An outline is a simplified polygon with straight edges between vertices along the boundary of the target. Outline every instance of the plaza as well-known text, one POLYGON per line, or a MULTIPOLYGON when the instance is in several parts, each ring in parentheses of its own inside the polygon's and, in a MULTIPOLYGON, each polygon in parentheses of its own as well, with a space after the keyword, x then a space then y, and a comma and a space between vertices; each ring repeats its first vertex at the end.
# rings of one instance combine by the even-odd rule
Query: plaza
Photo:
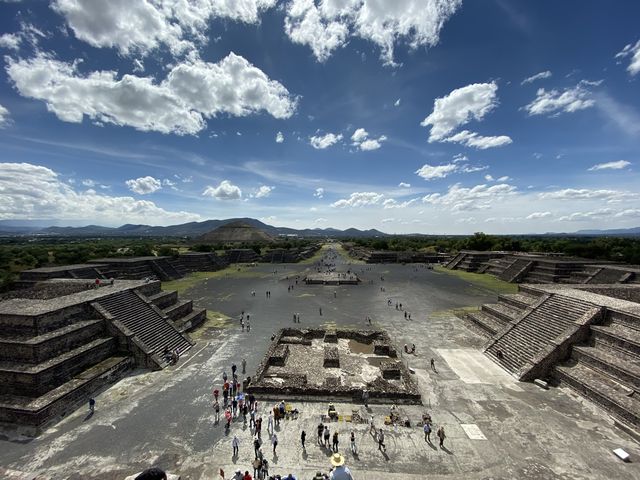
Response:
MULTIPOLYGON (((339 431, 341 452, 356 479, 434 478, 441 479, 634 479, 640 475, 638 463, 622 463, 611 451, 621 447, 637 459, 638 443, 615 425, 607 413, 567 388, 542 389, 532 383, 519 381, 481 352, 486 340, 460 318, 466 309, 495 301, 499 293, 514 293, 514 285, 477 283, 442 269, 432 270, 418 264, 349 264, 341 256, 333 256, 337 271, 352 270, 362 280, 359 285, 306 285, 294 281, 316 271, 313 265, 293 264, 244 266, 223 271, 190 285, 179 294, 193 300, 195 306, 208 309, 208 319, 190 334, 195 343, 176 365, 157 371, 137 370, 96 395, 96 413, 89 417, 87 408, 80 408, 33 439, 16 430, 5 432, 0 444, 0 460, 5 478, 122 479, 154 464, 184 479, 216 479, 223 468, 228 479, 236 469, 252 472, 254 453, 250 428, 237 417, 228 432, 214 420, 212 389, 221 389, 223 372, 231 375, 231 365, 246 359, 248 375, 254 376, 280 329, 372 329, 384 332, 397 348, 398 359, 411 373, 420 394, 420 403, 396 401, 399 418, 409 418, 411 426, 384 424, 392 404, 372 400, 368 409, 356 398, 287 398, 300 414, 275 426, 279 442, 277 454, 273 454, 263 425, 263 449, 270 464, 270 474, 295 474, 297 478, 312 478, 316 471, 328 472, 331 451, 315 443, 316 426, 332 400, 339 414, 360 411, 363 417, 373 416, 375 427, 384 429, 387 451, 381 452, 368 424, 343 419, 328 423, 331 433, 339 431), (443 448, 426 440, 418 422, 426 412, 432 417, 435 429, 443 425, 447 435, 443 448), (232 457, 231 439, 236 434, 240 441, 238 457, 232 457), (350 453, 348 437, 353 430, 359 453, 350 453), (240 318, 251 316, 251 331, 241 330, 240 318), (308 434, 306 451, 299 445, 302 429, 308 434), (415 354, 406 354, 402 345, 416 345, 415 354), (291 320, 296 313, 300 323, 291 320)), ((275 394, 256 394, 265 423, 270 407, 281 399, 275 394)))

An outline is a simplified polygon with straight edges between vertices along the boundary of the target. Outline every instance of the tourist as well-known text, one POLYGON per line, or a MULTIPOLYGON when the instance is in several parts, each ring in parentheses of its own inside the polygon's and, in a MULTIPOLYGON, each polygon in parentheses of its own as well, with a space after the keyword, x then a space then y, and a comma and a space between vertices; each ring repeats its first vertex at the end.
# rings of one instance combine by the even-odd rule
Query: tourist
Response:
POLYGON ((289 473, 286 478, 285 476, 282 480, 296 480, 296 477, 292 475, 294 474, 289 473))
POLYGON ((273 433, 274 424, 273 423, 274 420, 273 411, 270 411, 269 414, 268 421, 267 430, 270 434, 273 433))
POLYGON ((322 316, 322 307, 319 307, 319 315, 322 316))
POLYGON ((223 381, 223 382, 227 382, 228 377, 226 371, 223 371, 223 377, 222 375, 223 381))
POLYGON ((302 449, 305 450, 306 450, 305 444, 306 436, 306 432, 303 430, 302 429, 301 436, 301 441, 302 449))
POLYGON ((232 412, 234 417, 238 415, 237 414, 238 401, 236 396, 234 396, 232 402, 232 412))
POLYGON ((324 427, 324 446, 327 448, 329 448, 329 444, 330 434, 329 428, 326 424, 324 427))
POLYGON ((232 375, 235 379, 236 372, 237 370, 237 367, 235 363, 233 363, 231 367, 232 375))
POLYGON ((412 344, 411 353, 414 354, 415 354, 416 348, 415 344, 412 344))
POLYGON ((324 429, 324 426, 322 422, 320 422, 317 428, 317 440, 319 445, 322 445, 322 437, 324 429))
POLYGON ((433 371, 437 373, 437 371, 435 365, 435 361, 432 357, 430 361, 430 366, 432 370, 433 371))
POLYGON ((266 479, 268 477, 269 473, 269 463, 267 459, 263 457, 262 462, 262 468, 261 466, 262 472, 261 471, 262 478, 266 479))
POLYGON ((167 476, 165 472, 161 469, 157 467, 152 467, 145 470, 136 476, 134 480, 167 480, 167 476))
POLYGON ((259 417, 256 421, 256 432, 259 438, 261 438, 261 433, 262 417, 259 417))
POLYGON ((257 459, 259 456, 261 443, 259 437, 256 435, 254 438, 253 445, 254 443, 254 450, 255 458, 257 459))
POLYGON ((345 466, 345 457, 338 453, 334 453, 331 458, 331 463, 333 468, 329 476, 329 480, 353 480, 350 470, 345 466))
POLYGON ((384 439, 385 437, 382 428, 378 430, 377 437, 379 448, 379 450, 386 452, 386 447, 384 443, 384 439))
POLYGON ((92 396, 89 400, 89 409, 90 415, 93 415, 95 411, 95 400, 92 396))
POLYGON ((366 408, 368 408, 369 392, 365 389, 363 389, 362 394, 362 399, 364 404, 366 408))
POLYGON ((249 426, 250 429, 256 426, 256 422, 255 415, 256 413, 254 409, 251 409, 249 415, 250 415, 249 426))
POLYGON ((248 317, 247 320, 247 332, 250 332, 251 327, 248 317))
POLYGON ((374 422, 374 417, 372 414, 370 417, 370 428, 369 433, 372 434, 372 432, 375 436, 376 432, 376 428, 374 422))
POLYGON ((218 389, 214 389, 213 391, 214 399, 216 402, 218 401, 219 391, 218 389))
POLYGON ((245 327, 245 323, 243 318, 241 321, 241 329, 244 333, 245 327))
POLYGON ((446 437, 445 431, 443 426, 441 426, 438 430, 436 434, 438 436, 439 440, 439 444, 440 448, 444 448, 444 441, 446 437))
POLYGON ((431 443, 430 437, 431 431, 431 427, 429 423, 427 422, 425 422, 423 426, 423 429, 425 437, 425 441, 426 441, 429 443, 431 443))
POLYGON ((332 449, 334 452, 338 452, 338 446, 339 442, 338 437, 338 431, 333 432, 332 449))
POLYGON ((249 471, 245 471, 245 473, 243 479, 244 480, 252 480, 252 476, 249 473, 249 471))
POLYGON ((241 471, 242 470, 236 470, 235 474, 234 475, 231 480, 243 480, 244 477, 241 471))
POLYGON ((232 416, 231 412, 229 408, 226 408, 225 411, 225 418, 227 423, 226 424, 225 428, 228 430, 230 427, 232 416))
POLYGON ((253 474, 255 479, 259 479, 261 472, 262 461, 256 457, 252 463, 253 468, 254 472, 253 474))
POLYGON ((215 419, 215 423, 217 423, 219 422, 219 418, 220 406, 217 400, 214 403, 215 419))
POLYGON ((242 373, 245 374, 246 372, 246 363, 247 363, 245 358, 243 358, 242 361, 242 373))
POLYGON ((271 441, 273 446, 273 451, 274 457, 276 454, 276 450, 278 443, 278 438, 275 432, 272 435, 271 441))
POLYGON ((234 457, 236 457, 238 455, 239 449, 239 444, 240 442, 237 436, 235 434, 232 440, 233 456, 234 457))
POLYGON ((350 436, 350 445, 352 454, 355 455, 357 454, 356 440, 355 435, 355 433, 352 429, 350 436))

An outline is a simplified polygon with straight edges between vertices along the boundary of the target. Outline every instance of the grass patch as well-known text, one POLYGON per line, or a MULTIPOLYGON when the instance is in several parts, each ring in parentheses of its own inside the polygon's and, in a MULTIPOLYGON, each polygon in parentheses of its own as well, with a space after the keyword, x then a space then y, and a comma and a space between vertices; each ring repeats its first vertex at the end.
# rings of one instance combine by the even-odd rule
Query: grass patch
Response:
POLYGON ((517 284, 508 283, 488 274, 481 274, 468 272, 461 270, 451 270, 437 264, 434 269, 437 273, 442 273, 455 276, 465 281, 472 283, 474 287, 497 293, 517 293, 518 289, 517 284))
POLYGON ((306 259, 300 261, 298 264, 305 265, 315 264, 317 262, 321 259, 325 252, 328 246, 327 244, 323 244, 320 249, 318 249, 314 255, 306 259))
POLYGON ((216 312, 208 310, 205 321, 195 329, 189 332, 190 337, 197 341, 207 336, 212 330, 217 329, 217 330, 222 329, 231 328, 234 322, 232 318, 220 312, 216 312))
POLYGON ((193 272, 183 278, 166 282, 162 282, 162 289, 169 291, 177 291, 180 296, 188 290, 200 283, 206 280, 224 278, 264 278, 270 276, 270 274, 253 270, 252 267, 233 265, 224 269, 213 272, 193 272))

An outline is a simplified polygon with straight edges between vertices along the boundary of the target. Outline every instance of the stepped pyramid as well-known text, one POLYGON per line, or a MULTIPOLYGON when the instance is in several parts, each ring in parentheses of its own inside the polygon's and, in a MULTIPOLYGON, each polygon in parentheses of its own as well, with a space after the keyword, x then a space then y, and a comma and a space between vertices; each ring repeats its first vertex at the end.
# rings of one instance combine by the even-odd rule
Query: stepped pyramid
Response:
POLYGON ((218 243, 222 244, 229 243, 273 243, 276 239, 267 233, 255 227, 241 221, 237 221, 221 226, 195 239, 195 243, 218 243))

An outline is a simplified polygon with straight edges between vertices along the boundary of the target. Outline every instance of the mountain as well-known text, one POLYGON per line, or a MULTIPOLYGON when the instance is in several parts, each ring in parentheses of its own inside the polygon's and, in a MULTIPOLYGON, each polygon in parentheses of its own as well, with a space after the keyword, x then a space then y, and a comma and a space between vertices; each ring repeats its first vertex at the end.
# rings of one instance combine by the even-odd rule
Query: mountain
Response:
POLYGON ((221 220, 216 219, 169 226, 154 226, 139 224, 126 224, 116 228, 93 225, 79 227, 63 226, 52 226, 43 228, 30 225, 10 224, 4 225, 0 222, 0 235, 28 235, 53 236, 104 237, 187 237, 192 238, 201 236, 227 224, 239 222, 262 231, 273 237, 283 236, 316 237, 320 238, 329 237, 382 237, 388 235, 375 229, 365 230, 364 231, 352 228, 343 231, 334 228, 296 229, 284 227, 276 227, 252 218, 233 218, 221 220))
POLYGON ((640 235, 640 227, 633 227, 635 228, 619 229, 597 230, 580 230, 574 233, 580 235, 606 235, 629 236, 633 236, 640 235))
POLYGON ((273 243, 277 238, 256 227, 241 221, 236 221, 222 225, 207 233, 194 239, 196 243, 220 244, 231 243, 273 243))

